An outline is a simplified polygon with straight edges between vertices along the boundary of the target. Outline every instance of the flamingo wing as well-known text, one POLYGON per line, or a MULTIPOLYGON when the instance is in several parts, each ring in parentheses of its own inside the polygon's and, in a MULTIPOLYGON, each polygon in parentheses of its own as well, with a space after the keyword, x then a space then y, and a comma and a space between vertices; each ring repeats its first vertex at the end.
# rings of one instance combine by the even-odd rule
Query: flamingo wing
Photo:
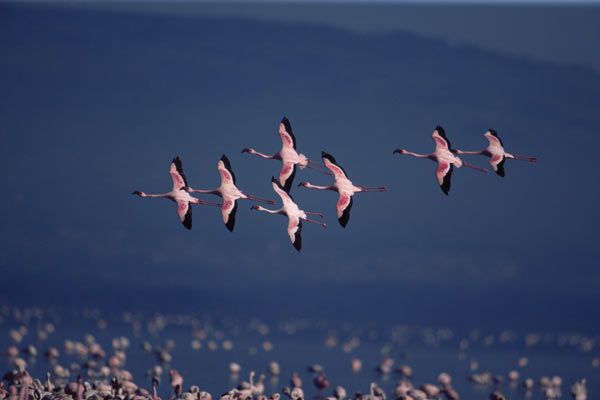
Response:
POLYGON ((451 144, 449 140, 446 135, 444 128, 438 125, 435 129, 434 132, 433 138, 436 146, 436 149, 440 149, 438 148, 444 149, 451 150, 451 144))
POLYGON ((191 230, 192 226, 192 208, 191 203, 184 201, 177 201, 177 212, 180 220, 184 226, 186 228, 191 230))
POLYGON ((273 177, 272 178, 272 183, 273 189, 280 197, 285 206, 287 204, 295 204, 293 199, 290 194, 286 192, 279 182, 273 177))
POLYGON ((287 231, 291 241, 295 249, 300 252, 302 245, 301 230, 302 232, 302 223, 298 215, 293 217, 289 217, 288 227, 287 231))
POLYGON ((236 178, 231 166, 230 162, 226 156, 222 154, 222 156, 218 163, 217 167, 221 177, 222 182, 236 185, 236 178))
POLYGON ((339 180, 348 179, 345 170, 336 162, 335 158, 326 152, 322 152, 322 159, 326 167, 333 173, 335 180, 339 180))
POLYGON ((296 139, 293 133, 291 125, 287 117, 284 117, 281 122, 279 126, 279 134, 282 141, 282 148, 296 149, 296 139))
POLYGON ((436 171, 436 177, 441 188, 443 192, 444 192, 447 196, 451 186, 451 179, 453 167, 450 163, 444 162, 439 162, 436 171))
POLYGON ((223 220, 227 229, 231 232, 233 232, 235 224, 236 218, 237 207, 237 203, 235 199, 226 195, 223 199, 223 202, 221 206, 221 212, 223 220))
POLYGON ((336 206, 337 215, 339 223, 342 227, 346 227, 350 217, 350 211, 353 205, 352 194, 341 192, 339 195, 338 200, 336 206))
POLYGON ((293 183, 296 171, 296 164, 288 162, 284 162, 279 176, 279 182, 284 191, 289 192, 293 183))
POLYGON ((498 175, 502 177, 506 176, 505 175, 504 164, 507 158, 503 155, 493 155, 490 159, 490 164, 492 168, 496 173, 498 175))
POLYGON ((173 191, 184 189, 183 188, 187 187, 187 180, 183 170, 181 159, 177 155, 172 161, 170 168, 170 174, 172 178, 173 182, 173 191))
POLYGON ((490 133, 490 134, 491 135, 487 136, 489 144, 492 145, 498 145, 503 148, 503 143, 496 130, 491 128, 486 131, 490 133))

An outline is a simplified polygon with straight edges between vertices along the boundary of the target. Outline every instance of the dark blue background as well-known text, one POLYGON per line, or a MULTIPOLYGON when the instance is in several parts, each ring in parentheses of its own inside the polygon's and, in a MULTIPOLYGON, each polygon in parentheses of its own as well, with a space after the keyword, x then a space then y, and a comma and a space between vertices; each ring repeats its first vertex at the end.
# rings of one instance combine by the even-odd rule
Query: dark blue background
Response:
MULTIPOLYGON (((312 24, 283 24, 226 18, 168 16, 74 9, 51 6, 4 4, 0 6, 0 130, 2 137, 0 182, 4 190, 0 212, 0 271, 3 283, 0 299, 7 303, 124 308, 167 308, 272 316, 303 315, 480 326, 565 327, 598 331, 598 321, 591 316, 600 303, 597 255, 598 229, 597 129, 600 106, 600 76, 593 69, 533 61, 406 33, 360 34, 312 24), (284 218, 250 212, 249 202, 240 202, 235 233, 227 232, 215 208, 195 208, 193 231, 189 232, 178 223, 173 204, 163 200, 142 200, 129 194, 135 189, 158 193, 170 190, 169 161, 180 154, 191 186, 218 186, 216 163, 223 152, 230 157, 241 190, 271 198, 270 177, 279 171, 279 163, 239 154, 245 146, 272 153, 280 147, 276 126, 284 113, 292 121, 300 151, 316 159, 323 149, 333 154, 357 184, 389 186, 389 193, 357 194, 348 229, 341 229, 335 219, 335 194, 293 188, 293 195, 303 209, 326 212, 329 229, 305 225, 303 253, 297 254, 289 242, 284 218), (463 169, 455 171, 451 196, 444 196, 434 180, 434 163, 391 155, 398 146, 425 153, 432 149, 431 130, 440 122, 456 147, 475 150, 487 145, 482 133, 491 126, 498 130, 509 152, 539 156, 539 164, 508 162, 506 179, 463 169)), ((295 178, 325 185, 329 178, 305 169, 295 178)), ((469 160, 486 166, 484 157, 469 160)))

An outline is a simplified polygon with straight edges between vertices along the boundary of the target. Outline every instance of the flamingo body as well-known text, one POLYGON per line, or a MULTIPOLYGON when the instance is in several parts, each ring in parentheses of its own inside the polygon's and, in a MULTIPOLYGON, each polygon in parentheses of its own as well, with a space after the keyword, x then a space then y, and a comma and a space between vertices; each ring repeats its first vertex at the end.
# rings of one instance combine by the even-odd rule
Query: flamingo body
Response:
POLYGON ((355 193, 373 191, 386 191, 386 187, 370 188, 354 185, 347 175, 344 169, 338 164, 333 156, 325 152, 322 152, 322 159, 325 166, 330 170, 334 177, 334 183, 329 186, 324 186, 314 185, 308 182, 300 182, 299 186, 301 186, 312 189, 323 190, 330 190, 338 192, 338 200, 336 204, 336 215, 341 226, 345 228, 349 221, 350 213, 353 203, 352 197, 355 193))
POLYGON ((274 191, 278 194, 282 201, 282 207, 276 210, 272 210, 259 206, 252 206, 252 209, 273 214, 287 215, 288 219, 287 233, 294 248, 295 248, 299 253, 302 247, 302 238, 301 234, 302 230, 302 221, 305 221, 318 224, 325 228, 327 225, 321 222, 312 220, 308 218, 307 214, 316 214, 322 216, 320 213, 307 212, 300 209, 291 196, 273 176, 272 179, 272 186, 274 191))
POLYGON ((136 190, 132 194, 145 198, 150 197, 160 198, 160 197, 169 199, 177 204, 177 213, 180 220, 184 227, 188 229, 192 229, 192 209, 191 205, 214 205, 214 203, 206 202, 192 196, 186 191, 187 187, 187 180, 183 170, 181 159, 178 156, 173 159, 169 169, 173 184, 173 189, 169 192, 158 194, 148 194, 144 192, 136 190))
POLYGON ((195 189, 186 186, 188 192, 192 193, 196 192, 213 194, 222 198, 221 211, 223 221, 227 229, 232 233, 235 227, 237 208, 237 199, 249 199, 273 204, 274 202, 270 200, 261 199, 244 193, 236 187, 236 177, 234 173, 229 160, 226 155, 222 155, 220 159, 217 163, 217 169, 219 173, 221 181, 220 186, 216 189, 211 190, 195 189))
POLYGON ((502 142, 496 130, 489 128, 484 134, 484 135, 488 141, 488 145, 486 149, 478 151, 473 151, 453 150, 456 154, 477 155, 483 155, 489 158, 490 165, 495 173, 501 177, 505 177, 505 162, 507 159, 520 160, 532 162, 537 162, 537 158, 535 157, 515 155, 507 152, 506 151, 502 142))
POLYGON ((435 152, 428 154, 420 154, 402 149, 397 149, 392 152, 407 155, 419 158, 426 158, 436 162, 438 164, 435 171, 436 179, 443 193, 448 196, 451 186, 451 180, 454 167, 459 168, 464 165, 482 172, 487 172, 486 170, 472 165, 465 162, 456 155, 456 151, 451 148, 451 143, 447 137, 444 128, 438 124, 432 134, 435 145, 435 152))
POLYGON ((252 148, 244 148, 241 153, 247 153, 255 155, 265 159, 273 159, 282 161, 282 166, 278 178, 280 184, 285 191, 289 193, 296 173, 296 165, 302 169, 309 166, 310 160, 303 154, 297 152, 297 143, 289 119, 284 116, 279 125, 278 132, 282 143, 282 147, 277 153, 270 155, 261 153, 252 148))

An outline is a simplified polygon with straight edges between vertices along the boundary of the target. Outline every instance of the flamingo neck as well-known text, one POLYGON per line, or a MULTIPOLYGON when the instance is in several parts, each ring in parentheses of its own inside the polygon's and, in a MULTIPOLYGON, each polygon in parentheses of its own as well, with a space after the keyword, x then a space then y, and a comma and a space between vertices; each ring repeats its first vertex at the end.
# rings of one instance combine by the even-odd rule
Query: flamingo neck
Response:
POLYGON ((307 182, 305 186, 307 188, 323 190, 334 190, 336 189, 332 186, 329 186, 315 185, 307 182))
POLYGON ((172 192, 167 192, 169 193, 155 194, 149 194, 145 193, 141 196, 143 197, 158 198, 171 198, 172 196, 172 192))
POLYGON ((405 150, 403 154, 411 156, 418 158, 430 158, 430 159, 434 156, 431 154, 421 154, 405 150))

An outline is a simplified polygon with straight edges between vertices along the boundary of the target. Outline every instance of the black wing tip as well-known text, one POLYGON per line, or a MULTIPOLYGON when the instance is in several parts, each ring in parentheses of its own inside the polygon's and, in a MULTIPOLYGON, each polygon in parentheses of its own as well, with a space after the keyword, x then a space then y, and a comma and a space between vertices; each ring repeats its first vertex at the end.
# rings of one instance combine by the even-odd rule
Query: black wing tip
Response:
POLYGON ((302 238, 299 231, 295 233, 295 239, 293 243, 293 247, 299 252, 301 251, 302 245, 302 238))
POLYGON ((327 159, 331 162, 335 164, 336 164, 335 158, 330 154, 324 151, 322 151, 321 154, 321 158, 327 159))
POLYGON ((350 197, 350 201, 348 205, 344 210, 341 217, 338 220, 341 226, 344 228, 346 227, 349 221, 350 217, 350 211, 353 205, 353 199, 354 198, 350 197))
POLYGON ((295 177, 296 171, 296 167, 294 164, 291 174, 285 182, 285 183, 282 187, 282 188, 285 192, 289 194, 291 190, 295 177))
POLYGON ((237 201, 234 201, 234 206, 228 217, 228 221, 225 224, 226 228, 231 232, 233 232, 235 227, 236 219, 237 208, 238 206, 237 201))
POLYGON ((440 135, 445 137, 445 130, 442 126, 438 124, 438 126, 437 124, 435 130, 437 130, 440 135))
POLYGON ((445 195, 449 195, 449 193, 451 186, 451 180, 453 169, 453 167, 451 163, 450 168, 444 177, 442 184, 440 187, 443 192, 445 195))
POLYGON ((499 176, 504 178, 505 176, 505 171, 504 166, 506 159, 507 158, 503 157, 502 161, 499 162, 497 166, 496 173, 499 176))
POLYGON ((302 245, 301 239, 297 238, 293 243, 293 247, 299 252, 301 251, 302 245))
POLYGON ((182 221, 183 226, 189 230, 193 229, 192 228, 192 220, 191 216, 192 215, 186 214, 186 216, 183 222, 182 221))

